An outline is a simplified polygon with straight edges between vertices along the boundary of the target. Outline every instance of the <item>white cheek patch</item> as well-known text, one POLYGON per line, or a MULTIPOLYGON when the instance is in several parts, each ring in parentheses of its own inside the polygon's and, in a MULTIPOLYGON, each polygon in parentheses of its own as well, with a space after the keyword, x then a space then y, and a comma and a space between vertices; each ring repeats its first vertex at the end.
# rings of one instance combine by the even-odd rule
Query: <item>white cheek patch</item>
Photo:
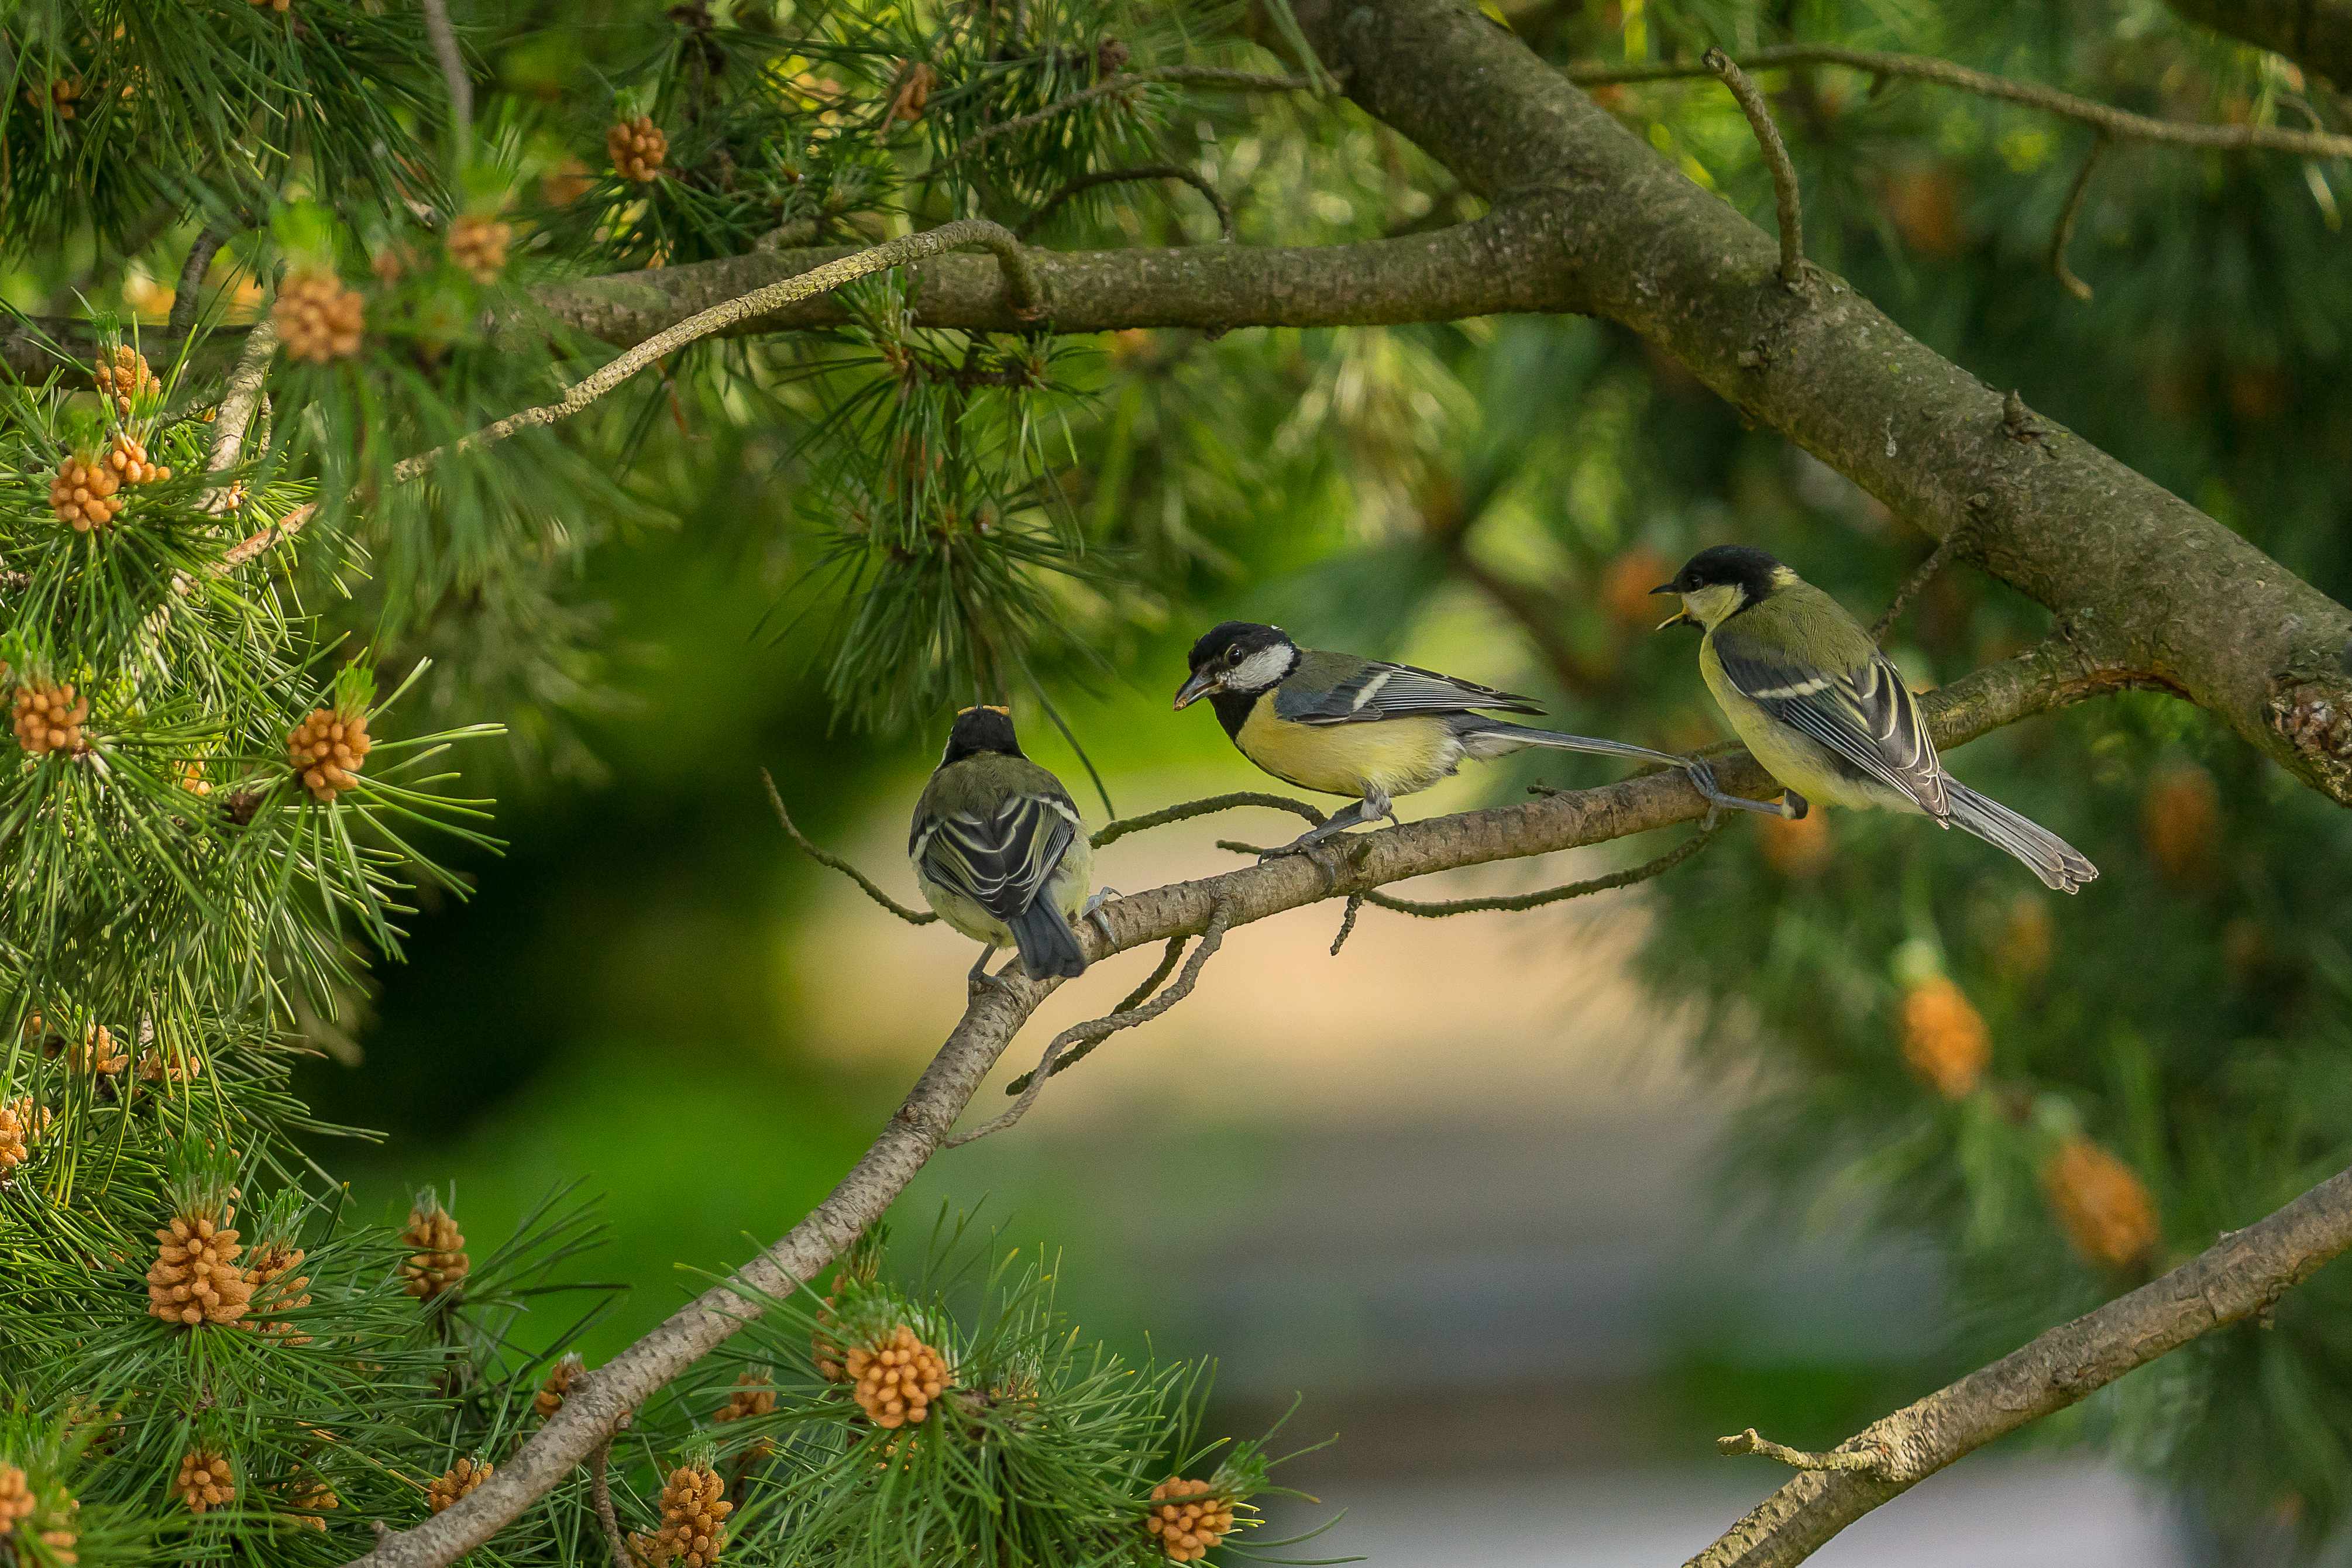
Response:
POLYGON ((1276 646, 1262 649, 1249 656, 1225 677, 1223 684, 1231 689, 1249 691, 1265 689, 1279 683, 1286 675, 1291 660, 1291 650, 1286 647, 1276 646))

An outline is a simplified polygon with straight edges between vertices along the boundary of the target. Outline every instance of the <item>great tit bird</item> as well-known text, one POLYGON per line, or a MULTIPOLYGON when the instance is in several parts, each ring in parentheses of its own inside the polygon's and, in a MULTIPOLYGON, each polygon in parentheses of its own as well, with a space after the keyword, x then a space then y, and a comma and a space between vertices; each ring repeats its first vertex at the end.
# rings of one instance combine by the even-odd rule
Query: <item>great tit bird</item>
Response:
POLYGON ((1078 976, 1087 966, 1071 921, 1090 911, 1091 847, 1074 801, 1053 773, 1024 757, 1007 709, 980 705, 958 713, 940 762, 919 797, 912 818, 908 851, 919 887, 931 907, 948 925, 985 945, 969 977, 974 986, 983 984, 986 965, 1000 947, 1016 946, 1025 973, 1033 979, 1078 976))
POLYGON ((1275 853, 1297 852, 1350 826, 1394 816, 1391 799, 1423 790, 1453 774, 1465 757, 1483 760, 1533 747, 1613 755, 1684 767, 1685 759, 1628 744, 1537 729, 1483 715, 1482 710, 1539 714, 1543 710, 1525 697, 1423 669, 1343 654, 1300 649, 1280 627, 1228 621, 1202 635, 1190 653, 1191 674, 1173 699, 1178 710, 1206 696, 1238 750, 1265 772, 1303 789, 1357 798, 1325 823, 1275 853))
POLYGON ((1878 808, 1926 814, 1943 827, 1958 826, 2016 857, 2052 889, 2072 893, 2098 876, 2094 865, 2057 836, 1955 780, 1943 769, 1914 700, 1895 667, 1836 601, 1761 550, 1719 545, 1698 553, 1654 593, 1678 595, 1683 611, 1660 625, 1695 624, 1704 628, 1699 660, 1704 679, 1737 734, 1787 792, 1781 805, 1748 800, 1717 790, 1710 774, 1693 775, 1712 804, 1794 817, 1805 815, 1809 798, 1853 808, 1878 808))

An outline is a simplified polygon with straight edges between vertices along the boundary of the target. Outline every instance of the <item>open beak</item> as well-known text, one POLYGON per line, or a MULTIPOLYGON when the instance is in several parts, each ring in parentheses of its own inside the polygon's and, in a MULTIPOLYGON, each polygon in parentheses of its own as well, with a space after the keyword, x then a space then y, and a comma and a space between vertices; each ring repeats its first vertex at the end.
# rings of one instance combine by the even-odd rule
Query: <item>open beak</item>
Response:
MULTIPOLYGON (((1678 625, 1691 622, 1692 618, 1685 609, 1662 622, 1654 629, 1661 631, 1678 625)), ((1672 582, 1655 587, 1649 591, 1651 595, 1674 594, 1677 591, 1672 582)))
POLYGON ((1175 694, 1172 709, 1180 710, 1220 688, 1220 680, 1215 671, 1205 669, 1194 671, 1175 694))

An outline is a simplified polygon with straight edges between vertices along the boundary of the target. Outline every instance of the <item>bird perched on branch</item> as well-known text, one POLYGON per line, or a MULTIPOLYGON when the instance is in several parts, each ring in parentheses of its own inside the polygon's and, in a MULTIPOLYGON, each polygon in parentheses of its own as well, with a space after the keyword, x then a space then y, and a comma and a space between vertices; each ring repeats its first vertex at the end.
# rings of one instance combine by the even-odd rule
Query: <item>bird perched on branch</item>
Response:
POLYGON ((1537 729, 1486 716, 1482 710, 1541 713, 1528 698, 1420 668, 1338 653, 1300 649, 1280 627, 1228 621, 1203 634, 1190 653, 1191 675, 1175 694, 1176 710, 1207 697, 1236 748, 1265 773, 1304 789, 1355 797, 1355 803, 1274 854, 1297 853, 1351 826, 1393 816, 1392 798, 1424 790, 1454 773, 1465 758, 1486 760, 1530 747, 1627 757, 1685 768, 1685 759, 1633 745, 1537 729))
POLYGON ((1837 602, 1763 551, 1720 545, 1702 552, 1653 593, 1678 595, 1683 609, 1658 628, 1688 623, 1703 627, 1699 663, 1706 681, 1738 735, 1786 792, 1778 805, 1728 795, 1702 770, 1692 778, 1713 805, 1797 818, 1805 815, 1812 799, 1844 806, 1923 813, 1946 828, 1956 826, 2016 857, 2052 889, 2072 893, 2098 876, 2094 865, 2057 836, 1955 780, 1944 769, 1912 695, 1895 667, 1837 602))
POLYGON ((1091 899, 1091 846, 1074 801, 1055 775, 1023 754, 1007 708, 982 705, 961 710, 954 722, 942 758, 916 805, 908 850, 921 894, 946 924, 985 945, 969 977, 975 987, 986 982, 985 966, 1000 947, 1014 946, 1030 978, 1076 977, 1087 966, 1071 922, 1096 909, 1091 899))

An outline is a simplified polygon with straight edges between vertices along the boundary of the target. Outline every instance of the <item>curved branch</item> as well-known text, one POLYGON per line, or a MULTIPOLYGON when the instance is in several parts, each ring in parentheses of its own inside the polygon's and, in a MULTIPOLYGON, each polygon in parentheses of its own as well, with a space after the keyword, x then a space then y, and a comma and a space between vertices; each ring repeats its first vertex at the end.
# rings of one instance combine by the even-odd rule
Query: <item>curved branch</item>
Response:
POLYGON ((1845 1526, 1976 1448, 2087 1396, 2125 1374, 2207 1333, 2265 1311, 2290 1289, 2352 1246, 2352 1170, 2333 1176, 2262 1221, 2229 1235, 2193 1260, 2071 1322, 2051 1329, 2025 1346, 1878 1422, 1825 1455, 1802 1454, 1744 1433, 1726 1451, 1764 1453, 1804 1469, 1685 1568, 1788 1568, 1802 1561, 1845 1526))
POLYGON ((1781 281, 1792 289, 1801 285, 1804 262, 1801 193, 1795 172, 1784 142, 1762 96, 1739 65, 1720 48, 1707 49, 1702 63, 1725 84, 1747 119, 1770 173, 1775 190, 1781 281))
POLYGON ((2104 132, 2095 138, 2079 167, 2053 229, 2048 261, 2051 270, 2065 289, 2078 300, 2087 302, 2093 296, 2093 288, 2073 271, 2065 257, 2095 174, 2112 141, 2104 132))
MULTIPOLYGON (((789 1297, 851 1245, 894 1201, 950 1134, 953 1125, 1025 1021, 1060 982, 1033 982, 1014 973, 982 989, 875 1142, 826 1198, 778 1241, 606 1363, 485 1482, 455 1506, 404 1532, 389 1534, 346 1568, 441 1568, 481 1545, 588 1458, 629 1413, 758 1315, 758 1300, 789 1297)), ((1297 908, 1433 872, 1578 847, 1700 816, 1706 806, 1679 772, 1362 834, 1338 877, 1299 856, 1118 899, 1078 930, 1090 959, 1223 925, 1238 928, 1297 908)), ((1988 730, 2093 693, 2081 668, 2054 653, 2007 661, 1922 698, 1922 710, 1939 742, 1950 747, 1988 730)), ((1743 755, 1718 766, 1719 782, 1733 791, 1762 788, 1763 773, 1743 755)))
POLYGON ((937 921, 940 917, 934 911, 919 910, 898 903, 851 862, 821 847, 802 834, 791 817, 770 772, 762 767, 760 774, 780 824, 802 853, 822 865, 847 876, 877 904, 908 923, 920 926, 937 921))
MULTIPOLYGON (((2088 124, 2115 139, 2230 151, 2264 151, 2322 158, 2352 157, 2352 136, 2252 124, 2221 125, 2159 120, 2113 107, 2039 84, 1997 76, 1937 58, 1813 45, 1772 46, 1748 52, 1741 62, 1751 70, 1813 65, 1840 66, 1879 77, 1917 79, 2029 107, 2088 124)), ((1715 73, 1706 62, 1664 61, 1619 66, 1570 67, 1564 74, 1580 86, 1633 83, 1704 77, 1715 73)))

